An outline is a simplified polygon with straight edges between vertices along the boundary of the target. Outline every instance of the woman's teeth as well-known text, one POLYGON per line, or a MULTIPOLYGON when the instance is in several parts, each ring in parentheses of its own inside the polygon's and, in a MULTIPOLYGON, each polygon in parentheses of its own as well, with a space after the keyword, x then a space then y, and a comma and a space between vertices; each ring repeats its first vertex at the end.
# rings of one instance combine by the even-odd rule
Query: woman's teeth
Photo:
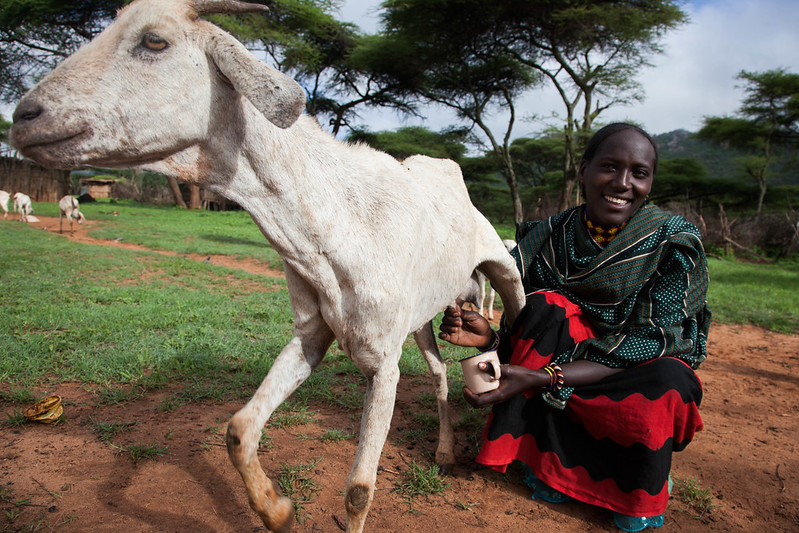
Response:
POLYGON ((604 196, 604 199, 609 202, 615 204, 613 205, 623 206, 630 202, 629 201, 624 199, 608 196, 604 196))

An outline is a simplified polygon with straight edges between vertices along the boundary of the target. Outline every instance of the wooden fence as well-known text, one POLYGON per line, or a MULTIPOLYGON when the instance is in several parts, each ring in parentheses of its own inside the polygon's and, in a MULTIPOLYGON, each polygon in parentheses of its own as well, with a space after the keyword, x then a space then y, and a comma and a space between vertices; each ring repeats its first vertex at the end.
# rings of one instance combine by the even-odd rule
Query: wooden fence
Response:
POLYGON ((4 190, 13 196, 17 191, 29 195, 34 202, 57 202, 65 195, 70 193, 70 171, 47 169, 29 161, 4 156, 0 158, 0 190, 4 190))

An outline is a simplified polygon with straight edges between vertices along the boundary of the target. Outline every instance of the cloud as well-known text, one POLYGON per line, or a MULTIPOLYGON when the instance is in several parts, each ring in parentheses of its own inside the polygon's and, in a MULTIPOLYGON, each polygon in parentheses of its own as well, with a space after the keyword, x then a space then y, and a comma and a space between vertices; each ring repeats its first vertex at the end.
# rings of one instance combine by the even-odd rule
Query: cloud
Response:
MULTIPOLYGON (((741 70, 760 71, 783 68, 793 72, 799 71, 799 30, 799 3, 794 0, 712 0, 687 3, 684 7, 690 18, 689 23, 667 34, 663 40, 664 53, 651 59, 654 67, 643 69, 637 78, 644 88, 646 99, 635 106, 613 108, 599 116, 601 121, 634 120, 652 133, 661 133, 681 128, 696 131, 701 127, 703 117, 734 114, 744 96, 735 77, 741 70)), ((431 108, 425 121, 400 119, 391 111, 377 111, 364 114, 370 130, 393 129, 402 125, 417 124, 437 130, 455 122, 452 114, 438 108, 431 108)), ((341 8, 342 18, 356 23, 366 32, 377 32, 379 0, 347 0, 341 8)), ((563 104, 554 90, 539 90, 529 94, 522 102, 518 112, 525 115, 550 116, 553 112, 562 114, 563 104)), ((515 128, 515 136, 529 135, 541 129, 540 123, 522 123, 515 128)))
POLYGON ((696 131, 701 127, 703 116, 733 115, 741 104, 743 92, 736 77, 741 70, 762 71, 781 68, 796 72, 798 68, 796 51, 799 47, 799 33, 796 28, 799 17, 799 3, 785 0, 718 0, 685 6, 691 18, 689 23, 667 35, 664 41, 665 54, 654 58, 655 67, 644 70, 638 78, 645 88, 646 100, 633 108, 620 108, 608 113, 604 118, 635 119, 655 134, 680 128, 696 131))

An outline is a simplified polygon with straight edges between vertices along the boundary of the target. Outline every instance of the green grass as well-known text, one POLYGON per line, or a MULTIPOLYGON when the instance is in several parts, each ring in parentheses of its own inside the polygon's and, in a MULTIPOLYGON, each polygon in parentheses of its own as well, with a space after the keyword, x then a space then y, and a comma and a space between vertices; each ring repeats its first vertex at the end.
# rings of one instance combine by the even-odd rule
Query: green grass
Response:
POLYGON ((333 429, 327 430, 324 434, 319 437, 319 440, 323 442, 330 442, 334 443, 343 441, 351 439, 355 437, 356 435, 352 433, 348 433, 340 429, 335 428, 333 429))
POLYGON ((123 451, 128 454, 134 464, 147 459, 155 459, 166 454, 169 447, 162 447, 154 445, 137 443, 123 447, 123 451))
POLYGON ((795 263, 786 263, 774 265, 746 263, 713 259, 709 259, 710 283, 708 294, 708 302, 713 315, 713 321, 722 323, 751 324, 778 332, 796 334, 799 330, 799 307, 796 302, 799 291, 799 266, 795 263))
MULTIPOLYGON (((167 413, 188 402, 245 400, 257 388, 278 353, 292 337, 293 319, 284 281, 174 256, 77 243, 12 220, 0 220, 0 309, 0 350, 14 357, 0 357, 0 400, 17 405, 30 404, 35 390, 65 381, 78 381, 97 393, 102 405, 132 401, 155 390, 170 387, 157 409, 167 413)), ((203 212, 107 201, 82 205, 88 219, 103 222, 92 234, 105 239, 118 237, 156 249, 204 255, 221 254, 252 258, 278 267, 281 263, 245 212, 203 212)), ((799 284, 799 264, 756 265, 714 259, 710 261, 711 283, 708 298, 716 323, 747 323, 781 332, 799 332, 799 309, 794 302, 799 284)), ((366 380, 335 342, 321 365, 292 397, 307 410, 275 415, 275 422, 289 426, 311 420, 310 402, 321 402, 360 414, 366 380)), ((429 382, 427 367, 410 335, 403 345, 399 368, 404 377, 429 382)), ((462 378, 456 361, 474 350, 439 344, 448 368, 452 400, 459 401, 462 378)), ((35 206, 37 215, 57 216, 57 205, 40 203, 35 206)), ((6 413, 4 424, 22 423, 17 413, 6 413)), ((421 398, 422 406, 434 412, 434 397, 421 398)), ((420 426, 432 425, 434 418, 416 420, 420 426)), ((462 415, 460 425, 474 425, 474 421, 462 415)), ((503 237, 510 237, 511 226, 500 228, 503 237)))
POLYGON ((23 425, 27 423, 28 421, 23 412, 15 409, 10 413, 6 413, 6 419, 3 423, 8 426, 13 427, 18 427, 23 425))
POLYGON ((104 442, 109 442, 120 433, 131 431, 135 426, 137 422, 105 422, 96 420, 92 417, 90 419, 93 431, 98 434, 99 439, 104 442))
POLYGON ((0 245, 4 251, 0 267, 0 282, 5 289, 0 293, 0 346, 15 357, 0 357, 0 380, 12 382, 12 389, 24 389, 47 378, 56 381, 71 380, 106 385, 103 400, 111 403, 132 399, 139 387, 155 388, 174 379, 193 379, 195 398, 214 394, 200 388, 204 379, 234 391, 233 385, 248 385, 259 382, 274 357, 291 337, 292 318, 284 281, 175 257, 74 243, 29 226, 8 222, 0 233, 0 245), (25 242, 24 249, 18 249, 16 242, 25 242), (256 378, 246 378, 255 371, 256 378))
MULTIPOLYGON (((217 254, 251 258, 277 269, 282 269, 282 261, 246 212, 240 211, 213 212, 209 211, 192 211, 181 208, 149 205, 127 200, 114 202, 104 199, 94 203, 81 203, 81 209, 87 220, 102 222, 102 226, 92 230, 90 236, 100 239, 121 239, 125 242, 139 244, 151 249, 208 255, 217 254)), ((58 208, 56 203, 34 203, 34 210, 37 215, 58 217, 58 208)))
POLYGON ((715 502, 710 490, 700 488, 700 481, 694 477, 685 479, 673 478, 674 483, 673 492, 675 497, 688 508, 681 511, 691 514, 694 518, 703 522, 707 522, 710 514, 715 510, 716 506, 715 502))
POLYGON ((445 481, 446 476, 441 476, 437 465, 433 464, 426 468, 413 461, 405 472, 403 478, 395 483, 394 492, 401 494, 409 505, 410 511, 414 512, 413 505, 414 499, 420 496, 425 496, 438 494, 446 490, 452 484, 445 481))
POLYGON ((295 517, 299 523, 302 523, 305 517, 302 512, 304 504, 309 503, 321 489, 314 479, 319 459, 306 463, 298 463, 296 464, 280 463, 280 471, 277 477, 277 482, 283 495, 290 498, 294 507, 295 513, 295 517))

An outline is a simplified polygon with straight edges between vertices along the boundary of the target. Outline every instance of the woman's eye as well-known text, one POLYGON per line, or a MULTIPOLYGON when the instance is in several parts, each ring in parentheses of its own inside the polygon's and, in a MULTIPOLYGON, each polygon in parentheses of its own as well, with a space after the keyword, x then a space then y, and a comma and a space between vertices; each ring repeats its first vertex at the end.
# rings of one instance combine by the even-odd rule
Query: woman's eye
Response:
POLYGON ((162 51, 167 48, 168 44, 167 41, 154 34, 148 33, 142 37, 141 43, 143 47, 148 49, 152 51, 162 51))

